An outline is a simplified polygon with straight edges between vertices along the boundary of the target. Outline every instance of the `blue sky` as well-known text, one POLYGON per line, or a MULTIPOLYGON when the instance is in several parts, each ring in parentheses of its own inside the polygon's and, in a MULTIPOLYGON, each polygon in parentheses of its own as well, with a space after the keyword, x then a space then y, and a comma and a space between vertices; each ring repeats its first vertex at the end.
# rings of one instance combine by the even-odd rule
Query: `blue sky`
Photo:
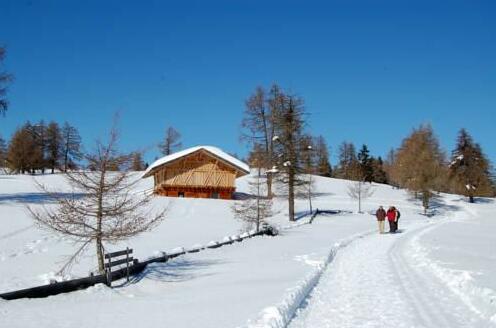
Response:
POLYGON ((452 150, 458 129, 465 127, 483 147, 492 161, 496 162, 495 114, 496 94, 496 1, 488 1, 277 1, 28 1, 0 0, 0 41, 9 51, 4 67, 16 76, 8 95, 11 106, 5 118, 0 118, 0 135, 9 138, 14 129, 28 119, 67 121, 78 127, 88 149, 108 129, 114 112, 119 111, 121 116, 122 149, 148 148, 147 160, 151 160, 158 155, 155 145, 161 139, 166 126, 173 125, 182 133, 184 146, 211 144, 241 155, 246 154, 246 146, 239 142, 240 124, 245 100, 257 85, 269 86, 273 81, 305 98, 309 114, 309 128, 313 134, 323 134, 331 147, 333 165, 339 143, 346 139, 359 145, 366 142, 374 155, 383 155, 421 123, 431 123, 447 152, 452 150))

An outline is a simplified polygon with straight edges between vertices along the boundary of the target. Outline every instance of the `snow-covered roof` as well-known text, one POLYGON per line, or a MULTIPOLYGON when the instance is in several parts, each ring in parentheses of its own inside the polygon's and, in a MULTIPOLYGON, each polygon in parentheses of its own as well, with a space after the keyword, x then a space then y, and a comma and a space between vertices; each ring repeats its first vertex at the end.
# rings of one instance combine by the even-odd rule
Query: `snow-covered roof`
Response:
POLYGON ((171 162, 182 157, 186 156, 199 150, 204 150, 221 159, 228 163, 237 168, 241 171, 248 174, 250 170, 249 166, 245 163, 234 157, 226 153, 220 149, 216 147, 212 146, 195 146, 169 155, 161 158, 152 163, 147 169, 142 177, 144 178, 150 175, 153 170, 158 167, 171 162))

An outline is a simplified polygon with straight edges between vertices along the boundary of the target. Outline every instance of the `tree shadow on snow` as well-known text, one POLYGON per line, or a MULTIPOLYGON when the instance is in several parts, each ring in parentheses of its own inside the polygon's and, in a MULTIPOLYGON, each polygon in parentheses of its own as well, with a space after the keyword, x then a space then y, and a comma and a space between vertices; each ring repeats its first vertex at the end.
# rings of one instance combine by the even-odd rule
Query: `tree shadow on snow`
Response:
POLYGON ((140 274, 136 275, 132 278, 131 278, 129 283, 125 282, 120 285, 116 285, 116 287, 122 287, 131 284, 137 283, 144 279, 161 282, 182 282, 192 280, 201 277, 213 275, 213 273, 207 273, 203 271, 213 265, 221 263, 221 261, 207 260, 173 259, 166 263, 155 263, 149 264, 145 270, 140 274))
POLYGON ((76 194, 70 193, 57 193, 52 195, 45 193, 38 193, 34 192, 32 193, 27 193, 5 194, 0 194, 0 203, 5 202, 14 202, 30 204, 55 203, 57 197, 63 198, 67 198, 74 197, 79 198, 85 195, 81 193, 76 194))
MULTIPOLYGON (((429 203, 429 207, 426 215, 424 212, 420 212, 419 214, 430 218, 447 212, 458 211, 462 208, 456 205, 449 204, 441 197, 437 195, 433 195, 429 203)), ((415 198, 413 195, 407 200, 422 206, 421 195, 419 198, 415 198)))

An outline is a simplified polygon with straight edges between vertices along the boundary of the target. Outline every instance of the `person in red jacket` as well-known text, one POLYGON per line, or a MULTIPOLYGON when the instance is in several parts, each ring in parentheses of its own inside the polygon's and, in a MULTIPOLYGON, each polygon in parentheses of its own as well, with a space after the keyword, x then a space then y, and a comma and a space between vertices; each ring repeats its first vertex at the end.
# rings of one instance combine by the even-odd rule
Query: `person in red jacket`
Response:
POLYGON ((395 233, 397 229, 396 226, 397 217, 397 213, 394 207, 392 205, 388 210, 386 215, 388 219, 389 225, 389 232, 391 233, 395 233))

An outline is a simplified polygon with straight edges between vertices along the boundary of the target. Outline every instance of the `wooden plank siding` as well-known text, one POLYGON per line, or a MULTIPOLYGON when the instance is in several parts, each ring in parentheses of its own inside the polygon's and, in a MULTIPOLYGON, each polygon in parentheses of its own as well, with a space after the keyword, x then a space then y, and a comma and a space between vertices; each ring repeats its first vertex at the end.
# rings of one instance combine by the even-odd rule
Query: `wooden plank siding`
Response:
POLYGON ((235 190, 235 180, 239 172, 203 150, 199 151, 188 155, 175 161, 158 168, 154 173, 155 193, 160 195, 176 197, 181 196, 185 197, 206 198, 214 198, 231 199, 235 190))

